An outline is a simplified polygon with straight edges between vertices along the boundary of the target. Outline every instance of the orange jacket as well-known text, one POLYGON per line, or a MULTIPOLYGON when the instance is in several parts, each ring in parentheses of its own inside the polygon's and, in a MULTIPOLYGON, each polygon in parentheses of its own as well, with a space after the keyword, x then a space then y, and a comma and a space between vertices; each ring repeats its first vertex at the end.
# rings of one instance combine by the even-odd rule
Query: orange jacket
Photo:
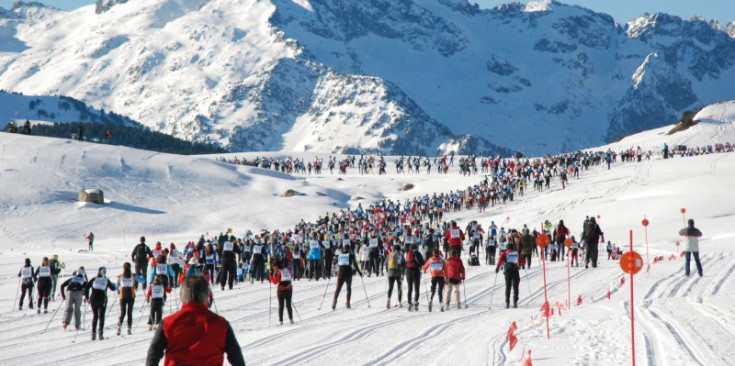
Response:
POLYGON ((447 263, 439 256, 432 256, 430 260, 425 262, 422 268, 425 274, 427 269, 431 268, 430 274, 432 278, 441 277, 446 277, 446 273, 447 263))

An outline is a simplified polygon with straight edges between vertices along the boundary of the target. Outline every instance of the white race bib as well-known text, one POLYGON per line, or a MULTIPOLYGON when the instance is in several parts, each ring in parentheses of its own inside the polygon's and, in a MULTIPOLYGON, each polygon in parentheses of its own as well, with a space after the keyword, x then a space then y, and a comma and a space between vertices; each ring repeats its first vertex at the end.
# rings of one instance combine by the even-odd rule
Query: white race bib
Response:
POLYGON ((155 285, 151 287, 151 297, 154 298, 163 298, 164 294, 164 287, 161 285, 155 285))
POLYGON ((121 287, 132 288, 134 284, 134 281, 132 276, 130 277, 121 277, 121 287))
POLYGON ((407 244, 413 244, 415 240, 416 239, 412 236, 406 236, 404 240, 404 243, 407 244))
POLYGON ((284 270, 280 270, 281 276, 281 282, 286 282, 291 281, 291 276, 290 272, 286 269, 282 269, 284 270))
POLYGON ((338 257, 338 265, 343 266, 349 266, 350 264, 350 254, 340 254, 338 257))
POLYGON ((301 257, 301 251, 299 250, 295 250, 291 253, 293 254, 293 258, 296 259, 300 259, 301 257))
POLYGON ((507 263, 510 263, 517 264, 519 259, 519 255, 518 252, 508 252, 507 255, 506 259, 507 263))
POLYGON ((32 268, 30 267, 23 267, 21 270, 21 277, 24 279, 31 278, 32 276, 32 268))
POLYGON ((223 245, 223 251, 233 251, 233 248, 234 244, 232 242, 228 241, 226 241, 223 245))
POLYGON ((378 246, 378 239, 376 238, 370 238, 369 240, 369 244, 370 248, 377 248, 378 246))
POLYGON ((458 229, 453 229, 451 230, 450 231, 450 238, 455 239, 460 238, 460 230, 458 229))
POLYGON ((168 274, 168 265, 166 264, 158 264, 156 267, 156 274, 159 275, 167 276, 168 274))
POLYGON ((262 245, 255 245, 253 250, 254 254, 261 254, 262 250, 262 245))
POLYGON ((93 282, 92 288, 98 290, 105 291, 107 287, 107 278, 103 277, 96 277, 93 282))
POLYGON ((343 242, 343 246, 350 245, 351 245, 351 240, 349 239, 343 239, 342 242, 343 242))
POLYGON ((51 273, 51 271, 50 267, 46 266, 42 266, 39 268, 38 275, 40 277, 50 277, 51 273))

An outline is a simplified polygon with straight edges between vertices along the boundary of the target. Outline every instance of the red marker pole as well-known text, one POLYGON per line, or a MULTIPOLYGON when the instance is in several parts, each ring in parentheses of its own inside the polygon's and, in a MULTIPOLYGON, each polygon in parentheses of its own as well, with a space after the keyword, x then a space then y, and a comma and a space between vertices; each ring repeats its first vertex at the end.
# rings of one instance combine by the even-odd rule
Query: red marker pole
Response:
POLYGON ((642 224, 644 227, 645 236, 646 250, 647 274, 650 270, 649 251, 649 249, 647 237, 647 226, 649 225, 649 221, 645 218, 645 214, 643 219, 642 224))
MULTIPOLYGON (((634 274, 632 270, 630 273, 630 290, 631 302, 630 300, 631 308, 631 318, 632 352, 632 365, 635 366, 636 362, 635 353, 635 341, 634 318, 634 285, 633 280, 634 274)), ((633 232, 634 231, 630 230, 630 252, 633 253, 633 232)))
MULTIPOLYGON (((549 312, 550 307, 548 302, 547 289, 547 283, 545 265, 545 248, 548 243, 547 242, 543 249, 542 247, 541 254, 543 271, 544 289, 546 320, 547 335, 547 339, 550 339, 549 312)), ((541 231, 543 236, 548 235, 544 231, 543 222, 541 225, 541 231)))
POLYGON ((681 208, 680 211, 682 215, 683 222, 686 226, 686 218, 685 216, 686 210, 685 208, 681 208))

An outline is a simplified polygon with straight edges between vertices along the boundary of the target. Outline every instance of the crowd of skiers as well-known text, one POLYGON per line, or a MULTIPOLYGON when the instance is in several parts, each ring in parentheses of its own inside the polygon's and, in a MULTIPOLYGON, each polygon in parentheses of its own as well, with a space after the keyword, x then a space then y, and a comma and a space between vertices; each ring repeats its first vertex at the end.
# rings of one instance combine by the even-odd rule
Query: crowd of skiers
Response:
MULTIPOLYGON (((294 281, 336 280, 336 284, 330 308, 336 309, 341 292, 345 291, 345 308, 351 308, 353 276, 383 276, 387 279, 386 308, 403 307, 404 281, 408 311, 419 311, 421 280, 430 281, 430 289, 426 289, 428 312, 434 309, 433 299, 438 298, 440 311, 449 310, 452 298, 457 308, 462 308, 461 293, 466 275, 465 265, 480 266, 484 251, 484 263, 505 275, 505 307, 518 306, 521 269, 531 268, 533 258, 542 255, 548 261, 568 261, 577 267, 582 256, 585 268, 598 266, 598 245, 605 242, 604 235, 593 215, 584 220, 577 238, 561 219, 556 225, 546 220, 541 227, 510 227, 507 221, 498 226, 493 220, 486 227, 474 220, 462 229, 453 221, 444 221, 444 214, 465 209, 485 210, 488 205, 502 204, 524 194, 525 185, 531 181, 539 191, 549 187, 549 176, 558 176, 564 185, 566 175, 578 176, 579 171, 612 159, 611 155, 569 154, 534 160, 504 159, 480 159, 480 170, 487 175, 481 183, 460 190, 408 199, 402 202, 388 199, 363 207, 331 213, 308 223, 303 220, 287 231, 265 231, 255 234, 249 231, 239 238, 230 231, 209 237, 203 235, 179 248, 173 242, 165 248, 159 241, 151 249, 143 236, 131 252, 131 261, 123 263, 122 272, 116 279, 108 279, 106 267, 101 267, 90 280, 84 267, 80 267, 60 285, 61 297, 69 299, 62 323, 65 330, 74 319, 74 329, 80 329, 83 303, 89 302, 92 313, 92 339, 102 339, 108 302, 107 291, 111 291, 119 302, 118 335, 127 324, 127 335, 132 333, 133 313, 137 290, 141 287, 149 310, 148 330, 161 328, 165 302, 174 288, 191 276, 201 276, 213 287, 232 290, 236 282, 270 282, 276 286, 279 324, 283 324, 285 313, 293 324, 294 281), (540 235, 548 235, 550 243, 541 250, 537 244, 540 235), (391 302, 394 291, 397 295, 397 302, 391 302)), ((29 307, 33 307, 33 288, 38 290, 38 313, 47 313, 49 299, 53 300, 61 268, 56 255, 34 269, 29 258, 19 273, 21 294, 19 304, 21 310, 27 293, 29 298, 29 307)), ((607 241, 608 260, 618 259, 621 249, 607 241)), ((702 234, 692 227, 683 232, 693 243, 702 234)), ((474 160, 467 158, 458 162, 472 172, 474 160)), ((697 249, 694 256, 700 276, 702 272, 697 249)), ((209 307, 215 302, 213 292, 208 290, 209 307)), ((91 251, 94 235, 86 235, 91 251)))

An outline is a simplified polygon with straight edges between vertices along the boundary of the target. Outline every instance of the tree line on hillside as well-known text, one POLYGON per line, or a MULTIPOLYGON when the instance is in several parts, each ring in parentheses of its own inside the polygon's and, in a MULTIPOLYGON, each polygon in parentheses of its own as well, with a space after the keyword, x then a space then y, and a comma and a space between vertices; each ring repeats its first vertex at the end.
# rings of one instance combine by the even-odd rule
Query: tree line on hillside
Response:
MULTIPOLYGON (((160 132, 153 131, 147 128, 130 127, 118 124, 102 123, 55 123, 51 124, 36 124, 32 126, 29 134, 40 136, 66 138, 72 138, 85 141, 125 146, 133 148, 169 153, 186 155, 220 153, 227 153, 228 151, 212 143, 203 143, 186 141, 160 132)), ((6 127, 5 132, 20 132, 20 128, 13 131, 14 122, 6 127)))

